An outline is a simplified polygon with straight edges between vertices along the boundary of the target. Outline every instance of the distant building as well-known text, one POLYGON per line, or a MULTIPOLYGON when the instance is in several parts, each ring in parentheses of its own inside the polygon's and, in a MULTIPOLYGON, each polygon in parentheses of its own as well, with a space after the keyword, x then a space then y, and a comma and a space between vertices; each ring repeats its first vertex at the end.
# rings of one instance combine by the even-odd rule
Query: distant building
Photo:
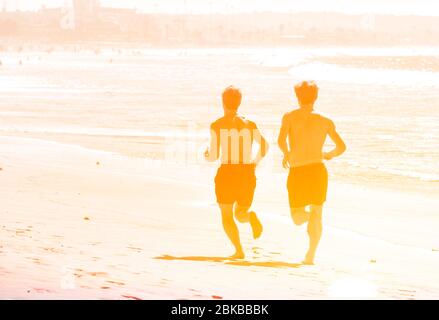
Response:
POLYGON ((100 7, 100 3, 99 0, 73 0, 73 4, 75 12, 80 16, 86 16, 95 15, 100 7))
POLYGON ((99 0, 73 0, 74 20, 75 30, 83 30, 87 28, 87 26, 93 25, 96 21, 99 12, 100 4, 99 0))
POLYGON ((119 31, 124 32, 134 32, 138 31, 138 23, 139 17, 134 9, 122 8, 118 8, 104 7, 99 10, 99 20, 107 26, 111 25, 119 31))

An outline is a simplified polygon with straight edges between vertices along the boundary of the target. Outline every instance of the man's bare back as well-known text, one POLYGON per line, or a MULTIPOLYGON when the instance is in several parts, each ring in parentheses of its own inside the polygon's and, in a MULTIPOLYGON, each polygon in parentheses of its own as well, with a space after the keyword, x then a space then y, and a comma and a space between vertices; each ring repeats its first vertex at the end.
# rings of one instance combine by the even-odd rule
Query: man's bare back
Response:
POLYGON ((220 118, 211 124, 211 156, 214 159, 220 158, 222 164, 254 164, 259 162, 263 156, 260 151, 265 152, 266 142, 255 123, 239 115, 235 115, 231 114, 220 118), (255 142, 262 146, 258 154, 254 159, 253 152, 253 145, 255 142))
POLYGON ((288 139, 290 150, 288 157, 290 167, 297 167, 315 163, 319 163, 323 161, 323 148, 327 135, 334 131, 335 129, 334 123, 329 119, 316 113, 310 113, 300 109, 298 109, 286 114, 283 119, 283 127, 288 135, 288 139))
POLYGON ((316 113, 301 109, 297 109, 284 115, 282 122, 282 126, 280 134, 280 140, 287 140, 289 147, 284 148, 286 156, 284 166, 294 167, 298 167, 316 163, 320 163, 324 160, 328 160, 338 155, 340 149, 342 149, 343 142, 337 132, 333 121, 323 116, 316 113), (331 138, 338 148, 328 153, 323 153, 323 147, 328 135, 331 138))

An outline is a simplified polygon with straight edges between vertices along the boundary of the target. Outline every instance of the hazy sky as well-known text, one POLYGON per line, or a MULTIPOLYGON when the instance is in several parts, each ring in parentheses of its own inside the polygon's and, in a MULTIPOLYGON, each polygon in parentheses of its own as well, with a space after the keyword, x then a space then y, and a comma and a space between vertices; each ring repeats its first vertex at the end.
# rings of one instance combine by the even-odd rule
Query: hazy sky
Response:
MULTIPOLYGON (((220 12, 224 13, 228 12, 269 11, 334 11, 350 13, 366 13, 370 12, 377 13, 407 14, 426 15, 434 15, 439 16, 439 1, 435 0, 101 0, 102 5, 136 8, 142 11, 155 12, 188 12, 197 13, 220 12)), ((71 0, 0 0, 0 3, 6 3, 8 10, 25 9, 39 9, 43 4, 47 6, 60 6, 71 2, 71 0)))

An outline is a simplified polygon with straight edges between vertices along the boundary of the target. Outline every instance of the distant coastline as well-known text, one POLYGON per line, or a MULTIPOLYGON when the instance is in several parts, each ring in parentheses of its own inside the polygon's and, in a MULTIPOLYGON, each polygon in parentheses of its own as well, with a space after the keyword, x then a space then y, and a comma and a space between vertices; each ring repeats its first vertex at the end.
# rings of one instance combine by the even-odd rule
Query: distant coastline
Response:
POLYGON ((5 42, 59 43, 64 44, 89 43, 102 45, 107 43, 120 44, 141 44, 157 47, 173 48, 180 47, 243 47, 324 46, 399 46, 403 45, 418 46, 439 46, 439 16, 402 16, 379 14, 349 14, 330 12, 276 13, 272 12, 231 14, 161 14, 141 13, 131 9, 121 9, 100 7, 91 12, 70 11, 66 8, 43 8, 39 11, 17 12, 0 11, 0 39, 3 46, 5 42))

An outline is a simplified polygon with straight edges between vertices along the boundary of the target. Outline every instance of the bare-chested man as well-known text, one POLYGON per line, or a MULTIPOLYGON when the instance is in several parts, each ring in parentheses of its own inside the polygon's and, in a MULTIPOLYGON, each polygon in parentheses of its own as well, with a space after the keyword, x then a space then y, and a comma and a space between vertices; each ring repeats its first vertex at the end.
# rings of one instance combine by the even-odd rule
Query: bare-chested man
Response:
POLYGON ((314 82, 303 82, 295 86, 295 91, 300 107, 284 115, 278 141, 279 146, 284 155, 283 166, 290 169, 287 185, 292 218, 296 225, 308 224, 309 248, 303 264, 313 264, 317 247, 322 234, 322 208, 326 199, 328 180, 328 172, 322 160, 330 160, 344 153, 346 149, 345 144, 337 132, 333 121, 314 112, 314 104, 318 96, 318 88, 314 82), (336 145, 332 151, 323 153, 323 146, 328 135, 336 145))
POLYGON ((223 104, 224 116, 211 124, 211 140, 210 147, 205 154, 206 159, 211 162, 221 159, 221 165, 215 178, 215 190, 218 204, 221 210, 223 227, 228 237, 234 246, 236 251, 231 258, 238 259, 243 259, 245 255, 240 240, 239 232, 234 217, 241 223, 251 223, 254 239, 260 238, 263 228, 256 214, 250 211, 256 186, 255 168, 268 151, 268 144, 255 123, 237 114, 237 110, 241 104, 242 96, 240 91, 233 87, 227 87, 223 94, 223 104), (254 142, 259 143, 259 150, 254 159, 252 149, 254 142))

